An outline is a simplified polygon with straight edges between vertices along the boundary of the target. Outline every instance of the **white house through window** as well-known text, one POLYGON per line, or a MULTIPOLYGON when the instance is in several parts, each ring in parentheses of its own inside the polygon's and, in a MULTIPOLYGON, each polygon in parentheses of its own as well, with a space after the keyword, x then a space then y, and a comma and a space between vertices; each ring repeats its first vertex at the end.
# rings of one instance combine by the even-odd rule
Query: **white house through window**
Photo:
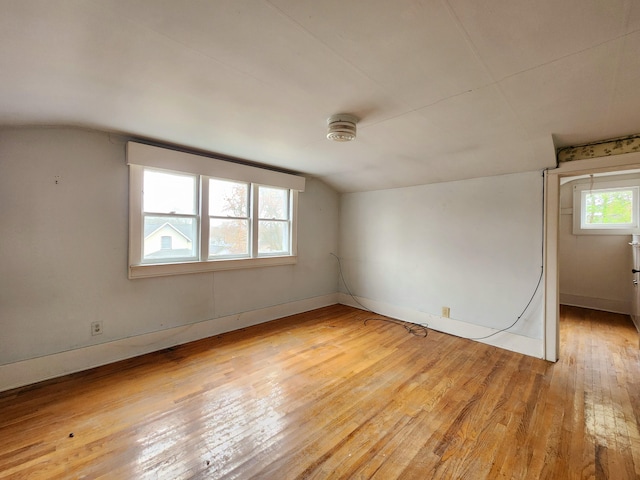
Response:
POLYGON ((197 189, 196 176, 175 173, 163 172, 145 168, 144 173, 143 196, 144 250, 143 263, 153 263, 179 261, 191 261, 198 259, 198 238, 197 189))

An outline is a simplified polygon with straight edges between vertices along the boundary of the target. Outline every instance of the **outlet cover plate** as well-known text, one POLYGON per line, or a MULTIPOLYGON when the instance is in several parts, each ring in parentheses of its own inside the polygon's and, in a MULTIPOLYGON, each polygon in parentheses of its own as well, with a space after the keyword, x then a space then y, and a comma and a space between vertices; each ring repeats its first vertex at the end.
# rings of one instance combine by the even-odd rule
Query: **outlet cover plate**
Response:
POLYGON ((102 321, 91 322, 91 334, 92 336, 99 335, 103 333, 103 328, 102 321))

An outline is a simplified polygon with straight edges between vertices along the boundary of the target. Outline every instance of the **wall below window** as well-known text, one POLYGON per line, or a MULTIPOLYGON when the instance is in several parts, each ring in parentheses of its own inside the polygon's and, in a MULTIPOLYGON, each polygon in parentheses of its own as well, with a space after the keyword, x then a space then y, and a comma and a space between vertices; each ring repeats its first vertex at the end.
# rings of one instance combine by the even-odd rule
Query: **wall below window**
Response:
POLYGON ((18 128, 0 130, 0 223, 2 230, 0 255, 0 390, 81 369, 305 310, 336 302, 337 265, 328 252, 337 251, 339 195, 320 181, 308 178, 306 190, 299 198, 298 263, 294 265, 133 280, 127 279, 128 217, 128 169, 126 165, 124 140, 105 133, 68 128, 18 128), (103 323, 103 334, 92 337, 90 325, 98 320, 103 323), (23 372, 31 372, 31 378, 21 378, 23 372))
MULTIPOLYGON (((631 235, 573 235, 573 212, 573 185, 577 182, 590 182, 583 179, 565 183, 560 190, 559 259, 559 283, 560 303, 594 309, 626 314, 631 313, 631 297, 633 289, 631 269, 632 263, 631 235)), ((640 175, 617 175, 612 177, 594 177, 594 186, 602 182, 609 182, 613 179, 617 180, 640 179, 640 175)))
MULTIPOLYGON (((525 173, 373 192, 346 194, 341 199, 340 234, 340 254, 343 259, 344 275, 351 291, 365 306, 402 319, 427 323, 434 329, 462 336, 479 337, 508 326, 516 320, 533 294, 541 274, 543 178, 540 172, 525 173), (451 319, 442 317, 442 307, 449 307, 451 319)), ((481 341, 530 355, 543 357, 543 289, 541 285, 529 308, 518 323, 509 331, 481 341)))

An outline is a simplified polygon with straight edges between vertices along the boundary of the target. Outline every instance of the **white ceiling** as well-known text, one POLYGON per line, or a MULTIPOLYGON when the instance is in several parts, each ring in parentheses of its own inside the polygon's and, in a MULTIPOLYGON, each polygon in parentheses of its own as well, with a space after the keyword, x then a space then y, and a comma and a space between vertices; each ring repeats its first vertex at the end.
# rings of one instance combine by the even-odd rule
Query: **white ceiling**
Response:
POLYGON ((553 148, 640 132, 640 8, 639 0, 321 0, 0 0, 0 125, 65 124, 105 129, 319 176, 340 191, 363 191, 540 169, 555 165, 553 148), (326 141, 326 119, 337 112, 359 116, 358 138, 349 144, 326 141))

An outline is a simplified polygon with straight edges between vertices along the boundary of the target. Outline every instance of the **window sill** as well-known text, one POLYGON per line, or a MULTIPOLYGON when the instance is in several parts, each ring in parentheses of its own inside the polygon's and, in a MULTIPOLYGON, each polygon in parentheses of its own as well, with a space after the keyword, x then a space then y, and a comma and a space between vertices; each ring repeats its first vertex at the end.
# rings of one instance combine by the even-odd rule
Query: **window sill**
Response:
POLYGON ((621 228, 617 229, 597 228, 591 229, 583 229, 573 230, 573 235, 579 236, 586 235, 584 236, 595 235, 608 235, 627 236, 636 234, 640 233, 639 229, 635 228, 621 228))
POLYGON ((201 273, 229 270, 297 264, 297 256, 278 256, 276 257, 269 257, 242 259, 215 260, 203 262, 193 262, 166 264, 129 265, 129 279, 146 278, 165 276, 201 273))

